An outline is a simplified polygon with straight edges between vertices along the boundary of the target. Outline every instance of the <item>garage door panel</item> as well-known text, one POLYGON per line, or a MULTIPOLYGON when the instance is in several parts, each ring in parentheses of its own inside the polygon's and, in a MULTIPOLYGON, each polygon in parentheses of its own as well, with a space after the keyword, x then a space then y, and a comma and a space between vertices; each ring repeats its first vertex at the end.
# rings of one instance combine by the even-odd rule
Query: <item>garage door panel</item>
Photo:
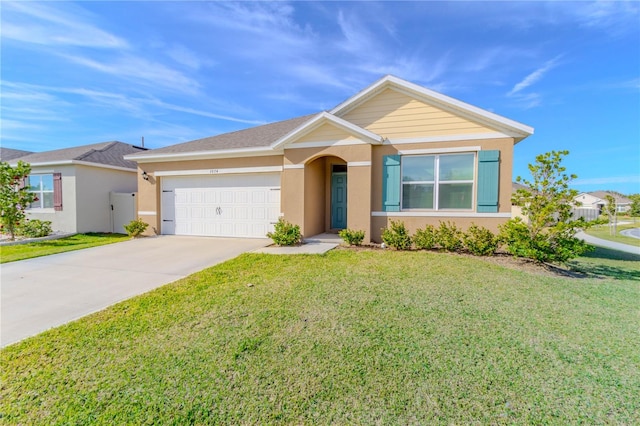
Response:
POLYGON ((174 192, 173 205, 163 203, 163 220, 175 214, 175 222, 172 227, 163 228, 163 233, 172 233, 184 235, 197 235, 243 237, 265 237, 266 233, 273 230, 273 224, 280 216, 280 174, 244 174, 242 175, 226 175, 187 177, 164 177, 162 183, 164 192, 174 192))

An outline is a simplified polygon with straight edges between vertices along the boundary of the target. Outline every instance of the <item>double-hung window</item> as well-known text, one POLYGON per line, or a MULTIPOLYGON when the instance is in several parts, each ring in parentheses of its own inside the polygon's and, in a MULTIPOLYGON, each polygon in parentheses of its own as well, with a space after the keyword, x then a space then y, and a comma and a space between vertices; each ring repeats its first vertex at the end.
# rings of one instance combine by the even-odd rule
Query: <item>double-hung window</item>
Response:
POLYGON ((402 210, 472 210, 474 194, 475 156, 474 152, 455 154, 425 155, 417 155, 403 156, 401 162, 402 184, 402 210))
POLYGON ((36 175, 29 175, 27 182, 27 186, 30 192, 35 193, 37 200, 30 205, 30 208, 35 209, 39 208, 42 209, 54 208, 54 179, 53 174, 38 174, 36 175))

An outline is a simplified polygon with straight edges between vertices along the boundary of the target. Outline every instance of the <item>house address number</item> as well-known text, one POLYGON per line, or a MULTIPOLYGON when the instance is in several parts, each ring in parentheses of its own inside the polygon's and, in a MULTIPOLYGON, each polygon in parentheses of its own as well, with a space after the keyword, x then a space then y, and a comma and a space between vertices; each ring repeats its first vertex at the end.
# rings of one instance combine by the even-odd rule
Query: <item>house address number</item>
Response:
POLYGON ((211 174, 217 174, 219 173, 219 169, 210 169, 209 172, 211 174))

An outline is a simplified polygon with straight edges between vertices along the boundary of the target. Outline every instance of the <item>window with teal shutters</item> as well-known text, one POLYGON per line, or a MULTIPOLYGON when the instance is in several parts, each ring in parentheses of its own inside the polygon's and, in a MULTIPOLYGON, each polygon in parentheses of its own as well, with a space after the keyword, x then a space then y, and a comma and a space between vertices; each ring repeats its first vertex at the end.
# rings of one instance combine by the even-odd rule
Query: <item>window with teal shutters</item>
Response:
POLYGON ((499 177, 499 162, 500 150, 483 150, 478 152, 478 174, 477 197, 477 213, 498 213, 499 177))
POLYGON ((383 157, 383 211, 392 212, 396 212, 400 211, 400 191, 401 187, 400 164, 400 155, 388 155, 383 157))

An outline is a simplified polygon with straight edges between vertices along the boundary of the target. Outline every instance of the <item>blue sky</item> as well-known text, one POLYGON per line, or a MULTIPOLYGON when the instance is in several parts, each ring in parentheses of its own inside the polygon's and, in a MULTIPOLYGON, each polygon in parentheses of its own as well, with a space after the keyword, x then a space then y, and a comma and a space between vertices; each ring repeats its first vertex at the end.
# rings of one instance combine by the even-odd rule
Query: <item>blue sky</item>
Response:
POLYGON ((539 153, 567 148, 571 153, 565 162, 569 172, 579 175, 573 186, 580 191, 611 189, 626 193, 640 193, 640 2, 292 2, 262 3, 158 2, 2 2, 1 7, 1 142, 3 147, 39 151, 112 140, 138 144, 143 135, 147 147, 155 148, 332 108, 386 74, 391 74, 534 127, 535 135, 516 145, 514 175, 528 176, 527 166, 539 153))

